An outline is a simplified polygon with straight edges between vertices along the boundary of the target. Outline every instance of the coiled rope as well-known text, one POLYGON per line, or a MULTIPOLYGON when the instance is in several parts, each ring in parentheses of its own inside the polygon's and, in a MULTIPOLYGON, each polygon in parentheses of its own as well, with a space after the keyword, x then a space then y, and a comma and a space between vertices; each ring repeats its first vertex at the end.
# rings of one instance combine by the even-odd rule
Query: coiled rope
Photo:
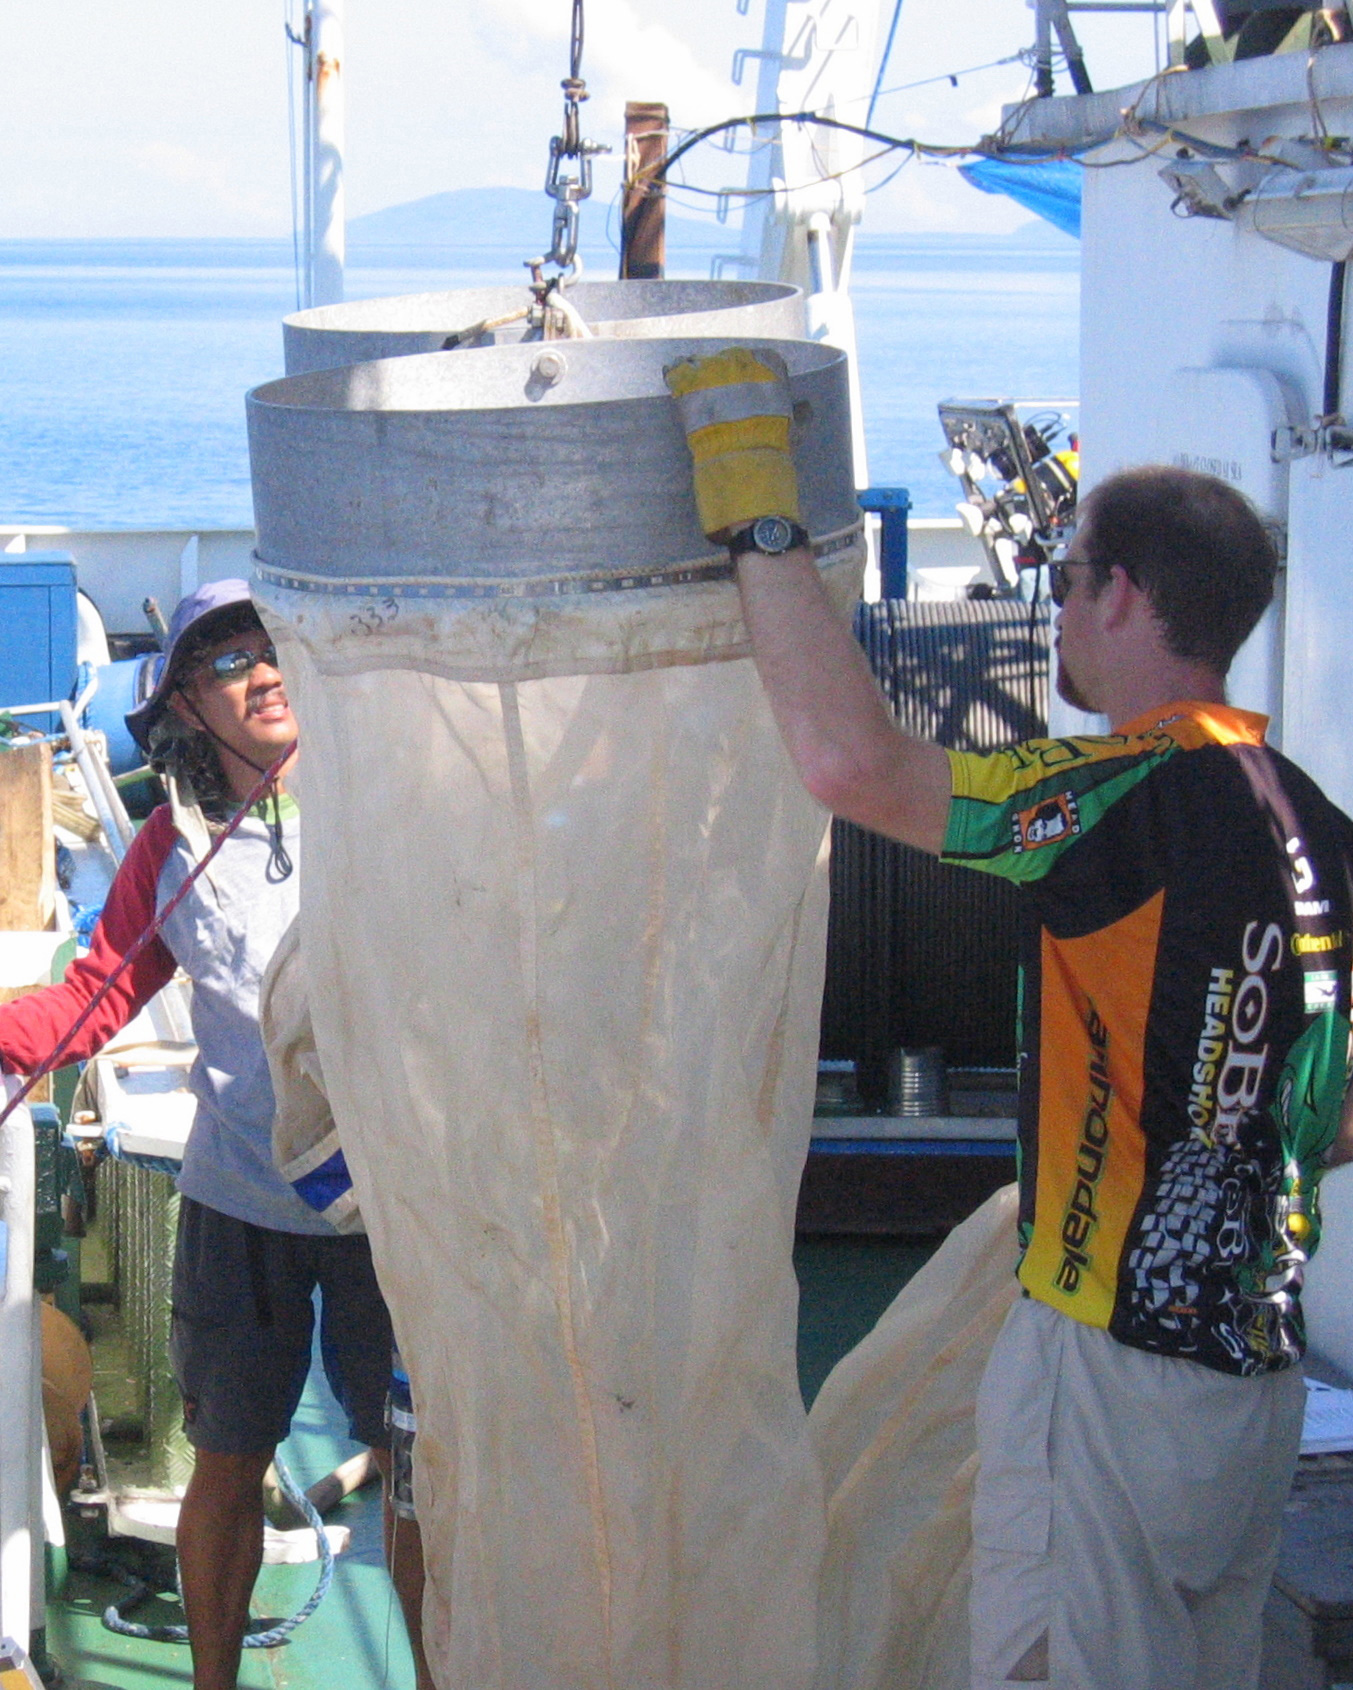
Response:
MULTIPOLYGON (((315 1532, 321 1571, 312 1595, 293 1615, 267 1630, 246 1634, 241 1641, 244 1649, 272 1648, 279 1645, 314 1613, 329 1590, 333 1578, 334 1557, 320 1516, 310 1499, 297 1485, 285 1463, 275 1458, 275 1465, 282 1493, 303 1515, 308 1526, 315 1532)), ((151 1584, 130 1574, 119 1573, 133 1585, 127 1596, 107 1607, 102 1617, 103 1627, 119 1635, 147 1641, 180 1644, 190 1642, 189 1629, 185 1624, 149 1626, 132 1621, 125 1616, 152 1593, 151 1584)), ((182 1601, 181 1573, 175 1578, 182 1601)))

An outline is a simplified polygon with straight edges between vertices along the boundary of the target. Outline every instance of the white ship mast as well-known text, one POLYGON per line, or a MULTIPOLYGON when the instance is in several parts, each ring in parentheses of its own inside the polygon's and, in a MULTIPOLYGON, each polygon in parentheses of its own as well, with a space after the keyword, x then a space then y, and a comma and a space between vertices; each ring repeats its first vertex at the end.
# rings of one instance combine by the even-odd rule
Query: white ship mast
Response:
POLYGON ((301 270, 303 303, 306 307, 340 303, 344 297, 345 233, 344 159, 345 117, 343 86, 343 0, 305 0, 303 29, 288 33, 303 55, 303 194, 301 270))
MULTIPOLYGON (((787 281, 804 289, 808 336, 842 348, 848 355, 852 389, 854 465, 857 487, 869 485, 861 415, 854 320, 848 289, 855 227, 864 210, 864 192, 856 166, 864 156, 865 142, 854 134, 809 124, 788 124, 752 150, 746 186, 753 192, 744 212, 741 257, 742 269, 763 279, 787 281)), ((878 14, 877 0, 802 0, 794 5, 794 30, 789 39, 789 0, 767 0, 761 49, 737 52, 732 77, 739 84, 747 61, 758 60, 757 113, 807 111, 862 125, 867 115, 875 67, 878 14)))

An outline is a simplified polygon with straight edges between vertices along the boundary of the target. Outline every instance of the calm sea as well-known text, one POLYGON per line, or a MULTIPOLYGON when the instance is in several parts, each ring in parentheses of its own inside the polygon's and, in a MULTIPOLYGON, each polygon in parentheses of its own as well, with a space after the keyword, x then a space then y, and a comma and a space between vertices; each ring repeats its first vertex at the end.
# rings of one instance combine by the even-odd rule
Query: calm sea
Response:
MULTIPOLYGON (((252 524, 243 402, 246 389, 281 373, 280 318, 296 306, 290 253, 276 242, 131 243, 0 242, 0 522, 93 527, 246 527, 252 524)), ((919 515, 950 515, 957 487, 938 462, 937 400, 948 397, 1073 398, 1077 392, 1078 250, 1059 235, 1023 234, 1005 240, 968 236, 861 237, 853 285, 871 477, 875 484, 907 485, 919 515)), ((519 254, 484 249, 453 265, 353 263, 347 277, 349 298, 516 281, 519 254)), ((708 262, 693 254, 675 273, 706 275, 708 262)), ((588 274, 614 274, 601 261, 588 274)))

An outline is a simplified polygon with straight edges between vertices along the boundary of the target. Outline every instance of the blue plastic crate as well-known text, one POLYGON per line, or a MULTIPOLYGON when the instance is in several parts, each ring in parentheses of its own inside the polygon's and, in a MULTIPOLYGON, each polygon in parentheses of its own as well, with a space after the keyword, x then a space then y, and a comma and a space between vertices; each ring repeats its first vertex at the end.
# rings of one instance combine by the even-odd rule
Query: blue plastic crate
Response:
MULTIPOLYGON (((75 563, 70 553, 52 551, 0 557, 0 710, 69 697, 77 675, 77 613, 75 563)), ((25 724, 49 733, 58 727, 59 719, 50 715, 24 718, 25 724)))

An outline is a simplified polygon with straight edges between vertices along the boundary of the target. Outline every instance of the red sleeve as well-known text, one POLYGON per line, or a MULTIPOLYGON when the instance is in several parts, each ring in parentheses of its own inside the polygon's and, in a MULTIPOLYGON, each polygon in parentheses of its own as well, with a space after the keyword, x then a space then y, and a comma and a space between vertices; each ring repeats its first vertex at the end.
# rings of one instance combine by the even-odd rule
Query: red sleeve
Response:
MULTIPOLYGON (((113 880, 87 954, 70 965, 62 983, 26 995, 0 1007, 0 1072, 28 1074, 38 1070, 117 964, 155 918, 158 879, 176 838, 168 805, 157 808, 135 838, 113 880)), ((128 1023, 174 975, 177 962, 158 934, 112 988, 63 1057, 62 1063, 88 1059, 128 1023)))

